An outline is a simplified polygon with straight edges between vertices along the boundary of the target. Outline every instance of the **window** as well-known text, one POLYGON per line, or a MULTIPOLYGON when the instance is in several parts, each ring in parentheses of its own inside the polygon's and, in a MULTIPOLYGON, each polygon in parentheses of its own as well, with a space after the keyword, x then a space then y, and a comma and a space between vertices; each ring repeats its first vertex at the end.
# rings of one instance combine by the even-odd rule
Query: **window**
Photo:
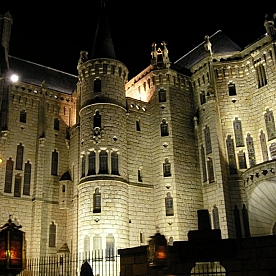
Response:
POLYGON ((261 129, 260 134, 260 139, 261 149, 264 163, 266 161, 268 161, 268 151, 267 147, 266 138, 264 133, 261 129))
POLYGON ((219 216, 219 212, 217 207, 215 206, 213 206, 212 215, 213 213, 213 228, 216 229, 220 229, 219 216))
POLYGON ((248 154, 250 168, 251 167, 253 166, 256 165, 256 160, 254 146, 253 139, 249 133, 248 132, 246 139, 247 148, 248 154))
POLYGON ((94 81, 94 93, 102 92, 101 91, 101 80, 98 78, 97 77, 94 81))
POLYGON ((136 131, 141 131, 140 124, 140 119, 137 119, 136 122, 136 131))
POLYGON ((237 172, 236 158, 235 153, 234 142, 230 135, 228 135, 226 140, 227 154, 228 154, 229 170, 230 174, 236 174, 237 172))
POLYGON ((21 111, 20 112, 20 122, 22 123, 26 123, 26 112, 27 111, 23 110, 21 111))
POLYGON ((165 199, 166 215, 167 216, 172 216, 174 215, 173 204, 173 198, 171 196, 170 192, 168 192, 166 197, 165 199))
POLYGON ((106 238, 106 258, 110 260, 114 260, 115 248, 115 240, 112 234, 108 234, 106 238))
POLYGON ((205 103, 206 103, 206 98, 205 91, 201 91, 200 94, 200 103, 201 105, 205 103))
MULTIPOLYGON (((96 173, 96 156, 94 151, 91 151, 88 156, 88 175, 95 175, 96 173)), ((84 176, 85 174, 85 170, 83 175, 84 176)))
POLYGON ((238 158, 239 168, 241 169, 245 169, 247 168, 245 154, 243 151, 239 151, 238 154, 238 158))
POLYGON ((190 276, 201 275, 215 275, 226 276, 226 271, 224 267, 219 264, 221 263, 217 262, 196 262, 195 266, 192 268, 190 276))
POLYGON ((230 82, 228 84, 228 95, 231 96, 238 95, 236 93, 236 89, 235 84, 236 83, 230 82))
POLYGON ((118 160, 118 153, 116 152, 112 152, 111 155, 111 174, 118 175, 119 175, 118 160))
POLYGON ((95 127, 101 128, 101 115, 98 110, 97 110, 94 115, 94 123, 93 128, 97 128, 95 127))
POLYGON ((236 143, 236 147, 242 147, 244 146, 243 135, 242 130, 241 121, 236 117, 234 121, 233 120, 233 125, 235 136, 236 143))
POLYGON ((84 177, 85 176, 86 166, 86 157, 84 154, 81 158, 81 177, 84 177))
POLYGON ((30 191, 31 175, 31 165, 29 161, 28 160, 26 164, 25 162, 24 174, 23 191, 23 195, 30 195, 30 191))
POLYGON ((12 185, 13 170, 14 162, 11 158, 11 157, 7 160, 6 165, 5 181, 5 185, 4 192, 7 193, 11 193, 12 185))
POLYGON ((163 173, 164 177, 168 177, 171 176, 171 165, 168 159, 169 158, 166 158, 164 163, 163 164, 163 173))
POLYGON ((14 191, 14 197, 20 197, 21 195, 21 188, 22 176, 21 178, 20 174, 16 174, 15 178, 14 191))
POLYGON ((142 178, 142 174, 141 169, 138 169, 138 182, 143 182, 142 178))
POLYGON ((58 151, 57 153, 56 148, 52 153, 51 171, 51 175, 53 175, 57 176, 58 174, 58 151))
POLYGON ((103 66, 103 74, 107 74, 107 71, 108 65, 104 63, 103 66))
POLYGON ((120 66, 118 69, 119 77, 121 77, 122 73, 122 68, 120 66))
POLYGON ((84 252, 87 253, 85 254, 90 253, 90 237, 86 235, 84 239, 84 252))
POLYGON ((206 182, 207 180, 207 173, 206 166, 205 151, 203 145, 201 145, 201 158, 202 168, 202 172, 203 182, 206 182))
POLYGON ((56 118, 54 120, 54 130, 59 130, 59 120, 60 119, 56 118))
POLYGON ((208 154, 212 153, 211 138, 210 132, 210 128, 207 126, 206 125, 204 131, 205 137, 206 153, 207 154, 208 154))
POLYGON ((266 73, 265 70, 264 66, 261 62, 261 59, 257 59, 259 60, 254 61, 254 63, 256 71, 256 76, 257 80, 258 88, 260 88, 266 85, 267 83, 266 73))
POLYGON ((95 260, 103 260, 101 259, 102 257, 102 237, 98 234, 96 234, 93 238, 93 249, 95 256, 95 260))
POLYGON ((274 119, 273 111, 272 111, 267 108, 266 111, 266 113, 264 115, 265 121, 267 132, 268 137, 268 141, 272 140, 272 139, 276 138, 275 122, 274 119))
POLYGON ((95 74, 99 74, 100 64, 95 64, 95 74))
POLYGON ((56 225, 54 223, 53 221, 49 228, 49 247, 55 247, 56 245, 56 225))
POLYGON ((273 160, 275 160, 276 158, 276 143, 275 142, 271 144, 269 148, 272 161, 273 160))
POLYGON ((214 182, 214 173, 213 166, 213 162, 212 158, 209 157, 207 160, 207 168, 208 172, 209 182, 210 183, 214 182))
POLYGON ((115 65, 111 65, 111 72, 113 76, 115 73, 116 66, 115 65))
POLYGON ((167 136, 169 135, 168 128, 168 124, 165 119, 163 119, 161 125, 160 124, 161 132, 161 136, 167 136))
POLYGON ((159 102, 166 102, 166 90, 164 89, 160 89, 159 92, 159 102))
POLYGON ((95 192, 93 195, 93 213, 101 213, 101 193, 99 192, 99 188, 97 188, 96 187, 95 192))
POLYGON ((14 169, 18 170, 22 170, 23 160, 24 146, 23 148, 22 143, 20 143, 17 147, 16 163, 16 168, 14 169))
POLYGON ((99 174, 108 174, 108 155, 106 151, 102 150, 99 155, 99 174))

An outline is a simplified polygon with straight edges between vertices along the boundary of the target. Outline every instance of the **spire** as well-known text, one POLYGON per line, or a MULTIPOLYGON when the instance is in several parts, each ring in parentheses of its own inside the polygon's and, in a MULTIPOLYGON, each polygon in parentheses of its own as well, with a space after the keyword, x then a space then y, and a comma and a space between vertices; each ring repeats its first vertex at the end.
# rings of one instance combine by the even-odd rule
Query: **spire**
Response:
POLYGON ((91 56, 92 59, 99 58, 107 58, 116 59, 114 47, 112 40, 110 31, 105 11, 105 1, 101 0, 101 9, 97 27, 93 46, 91 56))

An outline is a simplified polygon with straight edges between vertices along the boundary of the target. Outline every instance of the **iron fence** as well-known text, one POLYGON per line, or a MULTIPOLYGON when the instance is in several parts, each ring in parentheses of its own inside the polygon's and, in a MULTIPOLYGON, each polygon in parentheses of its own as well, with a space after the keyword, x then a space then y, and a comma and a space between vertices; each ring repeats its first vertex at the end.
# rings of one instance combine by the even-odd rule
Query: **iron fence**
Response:
POLYGON ((37 258, 27 259, 26 269, 21 272, 18 276, 79 276, 82 263, 86 261, 91 265, 93 272, 94 276, 120 276, 120 256, 117 254, 108 254, 104 257, 103 251, 94 251, 92 252, 88 252, 76 254, 57 254, 57 255, 41 257, 37 258))

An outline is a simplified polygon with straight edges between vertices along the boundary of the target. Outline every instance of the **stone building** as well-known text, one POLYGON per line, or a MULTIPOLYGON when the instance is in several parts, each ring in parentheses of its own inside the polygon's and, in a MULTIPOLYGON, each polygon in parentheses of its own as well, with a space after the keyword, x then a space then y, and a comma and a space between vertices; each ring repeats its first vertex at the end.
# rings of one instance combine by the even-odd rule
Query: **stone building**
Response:
POLYGON ((0 63, 0 120, 1 128, 0 155, 2 162, 0 166, 0 222, 3 226, 11 213, 14 220, 23 225, 27 242, 27 257, 45 256, 56 253, 65 246, 71 252, 86 252, 103 249, 106 254, 114 254, 117 249, 146 245, 150 236, 155 233, 157 227, 170 243, 186 240, 188 231, 197 229, 197 209, 208 209, 213 229, 220 229, 223 239, 229 238, 271 235, 276 233, 276 186, 275 182, 276 162, 276 133, 274 116, 276 77, 275 29, 273 19, 266 18, 264 26, 264 36, 243 49, 237 45, 221 31, 205 37, 202 43, 176 61, 170 61, 166 42, 152 43, 151 64, 135 77, 129 80, 127 66, 117 60, 105 13, 106 8, 102 7, 92 51, 80 51, 77 76, 72 75, 9 55, 9 43, 13 19, 9 12, 0 17, 0 38, 1 42, 0 63), (18 73, 19 80, 13 83, 9 77, 18 73))

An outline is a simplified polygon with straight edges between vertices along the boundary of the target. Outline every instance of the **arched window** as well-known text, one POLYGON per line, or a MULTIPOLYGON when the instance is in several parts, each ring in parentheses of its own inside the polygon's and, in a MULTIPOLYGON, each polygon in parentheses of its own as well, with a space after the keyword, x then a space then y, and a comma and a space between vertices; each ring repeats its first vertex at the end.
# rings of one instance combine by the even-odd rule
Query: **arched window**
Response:
POLYGON ((60 122, 58 118, 55 118, 54 121, 54 130, 59 130, 59 122, 60 122))
POLYGON ((242 130, 241 121, 236 117, 234 121, 233 120, 233 125, 235 136, 236 143, 236 147, 242 147, 244 146, 243 135, 242 130))
POLYGON ((205 150, 203 145, 201 145, 201 158, 202 168, 202 172, 203 182, 206 182, 207 180, 207 174, 206 165, 205 150))
POLYGON ((93 195, 93 213, 100 213, 101 211, 101 193, 99 192, 99 188, 97 188, 96 187, 95 192, 93 195))
POLYGON ((275 138, 276 138, 275 122, 274 119, 273 111, 272 111, 268 109, 267 109, 265 114, 264 115, 266 127, 267 130, 268 140, 269 141, 275 138))
POLYGON ((84 251, 86 254, 90 252, 90 237, 86 235, 84 239, 84 251))
POLYGON ((18 170, 22 170, 23 163, 23 159, 24 147, 21 142, 17 147, 16 163, 16 168, 14 169, 18 170))
POLYGON ((168 177, 171 176, 171 164, 168 159, 169 158, 166 158, 164 163, 163 164, 163 173, 164 177, 168 177))
POLYGON ((11 158, 11 157, 7 160, 6 165, 5 181, 5 185, 4 192, 7 193, 11 193, 12 186, 13 170, 14 162, 11 158))
POLYGON ((51 171, 51 175, 56 175, 54 176, 58 175, 58 151, 57 153, 56 149, 52 152, 52 156, 51 171))
POLYGON ((236 87, 234 82, 229 82, 228 85, 228 95, 231 96, 237 95, 236 92, 236 87))
POLYGON ((96 156, 94 151, 91 151, 88 156, 88 175, 95 175, 96 173, 96 156))
POLYGON ((256 165, 256 163, 255 151, 254 146, 253 139, 250 134, 251 133, 248 133, 246 139, 247 148, 248 154, 250 168, 251 167, 256 165))
POLYGON ((21 110, 20 113, 20 122, 22 123, 26 123, 26 111, 25 110, 21 110))
POLYGON ((210 129, 206 124, 204 131, 205 137, 206 153, 207 154, 213 153, 212 152, 211 137, 210 133, 210 129))
POLYGON ((172 216, 174 215, 173 202, 173 198, 171 196, 170 192, 168 192, 166 197, 165 199, 166 215, 167 216, 172 216))
POLYGON ((99 174, 108 174, 108 154, 105 150, 101 150, 100 154, 99 155, 99 174))
POLYGON ((23 191, 23 195, 30 195, 30 191, 31 177, 31 164, 28 160, 26 164, 25 162, 24 174, 23 191))
POLYGON ((98 110, 95 112, 94 119, 93 129, 94 128, 98 127, 101 128, 101 115, 98 110))
POLYGON ((21 195, 21 187, 22 181, 22 177, 19 173, 15 175, 14 191, 14 197, 20 197, 21 195))
POLYGON ((97 259, 101 260, 102 256, 102 237, 98 234, 96 234, 93 238, 93 250, 96 261, 97 259))
POLYGON ((218 208, 215 206, 214 206, 212 211, 213 215, 213 223, 214 229, 220 229, 219 216, 218 208))
POLYGON ((213 166, 213 162, 212 158, 208 157, 207 162, 208 175, 209 179, 209 183, 215 182, 214 181, 214 173, 213 166))
POLYGON ((53 221, 49 228, 49 247, 55 247, 56 245, 56 225, 54 223, 53 221))
POLYGON ((226 141, 227 150, 229 166, 229 170, 230 174, 236 174, 237 172, 237 168, 235 152, 234 143, 233 138, 232 140, 231 135, 228 135, 226 141))
POLYGON ((116 152, 112 152, 111 155, 111 174, 118 175, 119 175, 118 157, 118 153, 116 152))
POLYGON ((86 157, 84 154, 81 158, 81 177, 84 177, 86 172, 86 157))
POLYGON ((115 240, 113 234, 108 234, 106 238, 106 258, 109 260, 114 260, 115 254, 115 240))
POLYGON ((260 141, 262 153, 264 163, 266 160, 267 162, 269 158, 268 156, 268 152, 266 140, 266 137, 263 131, 261 129, 260 134, 260 141))
POLYGON ((168 128, 168 124, 165 119, 163 119, 161 125, 160 124, 161 132, 161 136, 167 136, 169 135, 168 128))
POLYGON ((94 93, 102 92, 101 91, 101 80, 98 78, 97 77, 94 81, 94 93))

